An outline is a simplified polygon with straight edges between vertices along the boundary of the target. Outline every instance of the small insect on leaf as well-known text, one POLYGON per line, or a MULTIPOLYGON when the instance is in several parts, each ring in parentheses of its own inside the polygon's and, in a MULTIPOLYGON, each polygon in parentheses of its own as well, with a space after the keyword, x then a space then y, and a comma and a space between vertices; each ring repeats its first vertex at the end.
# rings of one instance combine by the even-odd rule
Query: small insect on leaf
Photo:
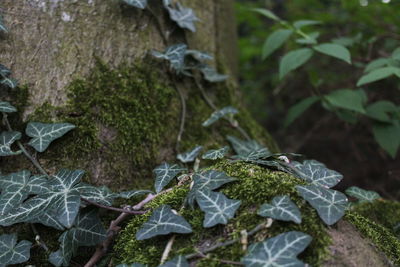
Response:
POLYGON ((17 155, 21 153, 22 151, 13 152, 11 149, 11 146, 13 143, 21 138, 21 133, 19 132, 13 131, 10 131, 6 132, 2 132, 0 135, 0 156, 8 156, 17 155))
POLYGON ((233 218, 237 210, 241 204, 241 200, 233 200, 226 197, 223 193, 210 191, 211 190, 200 190, 196 192, 196 200, 200 207, 200 209, 206 213, 203 223, 203 226, 207 228, 212 227, 218 224, 227 224, 229 219, 233 218))
POLYGON ((212 113, 210 117, 205 121, 202 124, 202 126, 207 127, 211 125, 220 119, 227 116, 236 114, 239 112, 236 108, 229 106, 221 109, 212 113))
POLYGON ((365 202, 373 202, 373 201, 378 199, 382 197, 377 193, 377 192, 365 190, 355 186, 349 187, 351 188, 346 189, 345 193, 350 196, 354 197, 358 199, 360 203, 365 202))
POLYGON ((32 243, 28 241, 24 240, 17 243, 17 234, 4 234, 0 236, 0 266, 5 266, 23 263, 29 260, 30 256, 30 250, 32 243))
POLYGON ((162 205, 154 211, 148 221, 143 224, 141 228, 137 231, 136 236, 136 240, 142 240, 151 238, 155 236, 162 235, 166 235, 170 233, 180 233, 184 234, 192 232, 192 229, 188 222, 181 216, 175 214, 169 205, 162 205))
POLYGON ((277 196, 273 198, 273 199, 271 204, 263 204, 258 212, 258 214, 264 217, 269 217, 273 219, 285 221, 292 221, 300 225, 301 221, 301 214, 299 208, 292 202, 288 196, 277 196))
POLYGON ((203 148, 202 146, 196 146, 195 148, 190 151, 183 153, 177 155, 177 159, 181 161, 183 163, 193 162, 199 154, 203 148))
POLYGON ((51 124, 35 122, 29 122, 26 129, 26 134, 32 138, 28 144, 34 148, 39 152, 45 151, 52 141, 56 140, 56 139, 61 137, 65 134, 71 130, 75 128, 75 125, 68 123, 49 123, 51 124))
POLYGON ((242 260, 246 267, 275 266, 273 267, 299 266, 307 266, 296 257, 311 243, 312 237, 301 232, 291 231, 292 232, 287 232, 266 240, 266 241, 254 244, 249 247, 247 254, 242 260))

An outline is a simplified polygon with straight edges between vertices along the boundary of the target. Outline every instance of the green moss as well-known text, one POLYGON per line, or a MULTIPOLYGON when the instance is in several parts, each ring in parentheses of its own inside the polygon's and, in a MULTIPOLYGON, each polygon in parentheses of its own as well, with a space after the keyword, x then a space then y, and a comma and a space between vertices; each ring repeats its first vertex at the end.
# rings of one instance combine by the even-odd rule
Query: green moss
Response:
MULTIPOLYGON (((242 204, 236 216, 225 226, 220 225, 209 229, 202 228, 203 214, 199 209, 184 209, 181 213, 192 226, 194 230, 193 234, 187 235, 178 235, 170 256, 192 253, 206 244, 211 244, 239 237, 242 230, 251 230, 266 219, 256 215, 256 211, 260 204, 270 201, 275 196, 281 194, 289 195, 302 211, 303 222, 299 225, 287 222, 274 222, 271 228, 261 231, 251 239, 252 243, 287 231, 296 230, 310 234, 313 238, 311 245, 301 256, 304 261, 314 266, 318 265, 327 255, 327 247, 330 243, 330 239, 325 230, 326 228, 314 210, 301 199, 295 192, 295 185, 302 184, 300 180, 284 173, 271 171, 251 164, 220 162, 214 167, 233 177, 237 177, 238 181, 225 186, 220 190, 230 198, 242 200, 242 204)), ((146 220, 149 215, 136 217, 130 222, 121 234, 115 247, 116 262, 139 262, 153 266, 157 265, 166 244, 171 236, 162 236, 143 241, 137 241, 134 234, 146 220)), ((237 243, 228 247, 220 248, 211 253, 210 258, 198 260, 197 266, 223 266, 218 259, 239 261, 244 254, 241 244, 237 243)), ((164 195, 152 202, 149 207, 154 208, 162 204, 168 204, 176 209, 180 208, 187 192, 188 188, 182 187, 164 195)))
POLYGON ((345 215, 345 219, 352 223, 364 236, 371 240, 376 247, 381 251, 393 262, 395 266, 400 266, 400 241, 390 230, 383 226, 378 224, 355 212, 349 212, 345 215))

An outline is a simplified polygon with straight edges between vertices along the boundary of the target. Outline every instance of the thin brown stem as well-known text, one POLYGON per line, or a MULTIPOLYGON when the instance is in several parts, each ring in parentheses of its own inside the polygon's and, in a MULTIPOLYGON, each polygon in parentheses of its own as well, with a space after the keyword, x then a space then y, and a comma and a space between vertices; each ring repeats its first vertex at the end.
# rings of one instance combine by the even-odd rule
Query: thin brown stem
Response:
POLYGON ((100 204, 96 202, 83 198, 81 198, 81 200, 95 206, 100 208, 105 209, 122 213, 125 213, 133 215, 141 215, 146 213, 148 211, 142 211, 126 209, 117 208, 100 204))

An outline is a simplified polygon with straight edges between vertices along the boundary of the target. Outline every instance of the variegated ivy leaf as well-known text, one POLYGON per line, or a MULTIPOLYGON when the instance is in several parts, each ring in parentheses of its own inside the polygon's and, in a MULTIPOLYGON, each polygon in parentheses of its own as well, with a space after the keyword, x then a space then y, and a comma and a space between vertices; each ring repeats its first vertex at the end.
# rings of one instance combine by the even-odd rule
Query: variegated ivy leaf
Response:
POLYGON ((145 265, 138 263, 134 263, 130 264, 120 264, 115 267, 147 267, 147 265, 145 265))
POLYGON ((341 181, 343 177, 341 174, 333 170, 328 169, 324 164, 319 162, 315 160, 306 160, 301 164, 297 162, 291 163, 299 170, 295 174, 301 178, 314 185, 318 185, 329 188, 333 187, 341 181))
POLYGON ((193 162, 196 158, 202 149, 204 147, 200 146, 196 146, 195 148, 190 151, 183 153, 177 155, 177 159, 184 163, 193 162))
POLYGON ((63 233, 59 238, 60 246, 59 250, 50 254, 49 260, 53 265, 58 266, 70 266, 70 262, 71 258, 75 255, 79 246, 94 246, 98 244, 103 241, 106 237, 106 231, 102 224, 100 219, 97 214, 97 210, 83 210, 78 216, 74 224, 74 227, 63 233))
POLYGON ((78 213, 80 205, 80 194, 76 186, 80 181, 80 180, 84 172, 79 170, 73 171, 64 169, 52 176, 50 180, 48 180, 49 186, 49 191, 42 194, 39 194, 27 200, 17 207, 5 215, 0 217, 0 226, 8 226, 16 223, 33 220, 43 215, 49 210, 54 210, 56 213, 54 218, 60 223, 67 228, 71 227, 78 213))
POLYGON ((2 132, 0 135, 0 156, 6 156, 17 155, 21 153, 22 151, 13 152, 11 149, 11 146, 13 143, 21 138, 21 134, 20 132, 12 131, 8 131, 6 132, 2 132))
POLYGON ((228 152, 229 151, 229 147, 227 146, 224 147, 219 149, 211 150, 210 150, 203 154, 202 158, 205 159, 207 159, 214 160, 223 158, 228 152))
POLYGON ((207 53, 196 50, 187 50, 185 54, 185 55, 189 55, 193 57, 195 59, 200 62, 208 61, 209 60, 213 60, 213 57, 207 53))
POLYGON ((110 206, 113 204, 115 198, 119 197, 119 194, 116 194, 111 191, 108 187, 104 186, 97 187, 84 183, 80 183, 80 184, 76 186, 76 188, 79 192, 81 197, 83 198, 103 205, 110 206))
POLYGON ((360 202, 372 202, 377 199, 381 198, 381 197, 377 192, 365 190, 355 186, 349 187, 351 188, 346 189, 345 193, 350 196, 357 198, 359 201, 360 202))
POLYGON ((206 64, 202 64, 198 67, 204 77, 204 79, 212 83, 222 82, 226 80, 230 76, 222 74, 221 74, 217 72, 217 70, 210 66, 206 64))
POLYGON ((0 76, 5 77, 9 76, 11 73, 10 69, 9 69, 5 66, 2 64, 0 64, 0 76))
POLYGON ((57 214, 56 210, 47 210, 47 211, 43 213, 39 216, 32 219, 29 219, 25 222, 32 223, 39 223, 52 228, 63 231, 65 228, 56 218, 56 214, 57 214))
POLYGON ((201 190, 196 192, 196 199, 199 206, 201 210, 205 212, 205 217, 203 222, 203 226, 207 228, 212 227, 218 224, 227 224, 229 219, 233 218, 235 213, 241 204, 241 200, 233 200, 226 197, 223 193, 210 191, 211 190, 201 190))
POLYGON ((206 190, 213 190, 217 189, 223 185, 230 182, 236 181, 236 179, 231 177, 230 177, 223 172, 221 172, 213 170, 206 170, 208 171, 203 171, 199 173, 195 173, 193 176, 193 180, 194 182, 193 186, 188 195, 188 201, 189 205, 193 207, 194 205, 194 201, 196 196, 196 192, 206 190))
POLYGON ((18 81, 14 79, 8 77, 4 77, 2 78, 4 79, 0 80, 0 84, 10 88, 13 89, 17 87, 18 85, 18 81))
POLYGON ((1 32, 6 33, 8 33, 8 31, 4 24, 2 16, 0 16, 0 34, 1 32))
POLYGON ((300 224, 302 220, 300 211, 296 205, 291 200, 288 196, 277 196, 273 198, 273 199, 271 204, 263 204, 258 212, 258 214, 264 217, 269 217, 273 219, 285 221, 292 221, 298 224, 300 224))
POLYGON ((46 150, 50 143, 56 139, 59 138, 71 130, 75 128, 75 125, 68 123, 50 123, 52 124, 33 122, 29 122, 26 129, 26 134, 32 138, 28 144, 35 148, 38 152, 42 152, 46 150))
POLYGON ((15 112, 18 110, 8 102, 4 102, 0 101, 0 112, 9 113, 15 112))
POLYGON ((160 267, 189 267, 189 263, 188 262, 185 258, 185 257, 180 255, 165 263, 159 266, 160 267))
POLYGON ((30 256, 30 250, 32 243, 25 240, 21 241, 17 244, 17 234, 4 234, 0 236, 0 266, 4 267, 10 265, 23 263, 29 260, 30 256))
POLYGON ((342 193, 338 191, 330 189, 315 185, 310 185, 306 186, 295 186, 298 192, 310 205, 316 209, 320 217, 327 225, 331 225, 337 222, 344 215, 348 202, 347 197, 342 193))
POLYGON ((260 145, 257 141, 253 140, 245 141, 235 137, 231 136, 227 136, 227 139, 231 144, 233 148, 237 155, 247 155, 254 151, 256 151, 264 148, 264 147, 260 145))
POLYGON ((171 19, 177 23, 181 28, 189 29, 190 31, 195 32, 196 30, 194 23, 194 22, 199 20, 195 15, 193 9, 189 8, 183 7, 179 2, 173 3, 170 1, 163 1, 165 7, 168 11, 171 19))
POLYGON ((247 154, 242 154, 231 157, 234 159, 241 160, 249 162, 251 162, 255 161, 259 159, 268 157, 272 155, 270 151, 266 148, 261 148, 250 152, 247 154))
POLYGON ((187 45, 183 44, 174 44, 176 45, 169 46, 164 53, 161 53, 156 51, 152 51, 151 53, 154 57, 164 59, 169 61, 172 69, 174 69, 177 73, 181 73, 184 71, 185 67, 185 56, 187 49, 187 45))
POLYGON ((146 223, 143 224, 141 228, 137 231, 136 236, 136 240, 142 240, 151 238, 155 236, 162 235, 166 235, 170 233, 181 233, 183 234, 192 232, 192 229, 188 222, 181 216, 175 214, 169 205, 162 205, 153 212, 151 216, 146 223))
POLYGON ((134 197, 140 196, 142 195, 154 193, 152 191, 148 190, 133 190, 131 191, 126 191, 119 193, 119 197, 127 199, 134 197))
POLYGON ((178 174, 182 172, 187 171, 187 168, 180 167, 179 165, 175 164, 171 165, 167 163, 164 162, 153 170, 156 176, 155 187, 156 193, 158 193, 162 191, 164 187, 170 183, 178 174))
POLYGON ((1 193, 0 198, 0 215, 4 215, 13 209, 19 206, 23 201, 27 199, 29 195, 37 194, 41 194, 45 193, 49 191, 48 179, 44 176, 31 176, 31 173, 28 171, 19 171, 21 172, 14 173, 4 176, 0 176, 0 189, 1 193))
POLYGON ((312 237, 301 232, 291 231, 279 235, 272 238, 270 238, 263 242, 257 243, 249 247, 247 255, 242 260, 246 267, 259 267, 263 266, 286 267, 290 266, 295 267, 300 267, 307 266, 297 258, 298 254, 304 251, 306 247, 311 243, 312 237))
POLYGON ((229 106, 221 109, 212 113, 210 117, 205 121, 202 124, 202 126, 207 127, 213 124, 213 123, 226 116, 229 115, 237 114, 238 112, 238 110, 236 108, 229 106))
POLYGON ((122 1, 129 5, 137 8, 144 9, 146 8, 147 4, 147 0, 124 0, 122 1))

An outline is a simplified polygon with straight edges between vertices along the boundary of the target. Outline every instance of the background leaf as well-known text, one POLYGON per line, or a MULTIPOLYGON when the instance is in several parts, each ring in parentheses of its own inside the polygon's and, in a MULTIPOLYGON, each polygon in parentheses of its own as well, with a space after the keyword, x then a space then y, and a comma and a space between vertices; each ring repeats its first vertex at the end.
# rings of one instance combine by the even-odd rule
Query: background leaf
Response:
POLYGON ((395 104, 389 101, 378 101, 374 103, 373 103, 366 107, 366 115, 369 117, 382 122, 391 122, 391 117, 387 114, 391 113, 394 113, 398 110, 395 104))
POLYGON ((313 48, 317 51, 324 54, 340 59, 350 64, 351 64, 351 56, 349 50, 344 46, 338 44, 328 43, 324 43, 326 44, 322 44, 314 46, 313 48))
POLYGON ((284 122, 284 127, 287 127, 295 120, 300 116, 310 107, 320 99, 318 96, 312 96, 304 99, 299 102, 291 107, 288 111, 287 115, 284 122))
POLYGON ((266 17, 276 21, 281 21, 281 19, 272 12, 270 10, 259 8, 253 8, 252 11, 256 12, 266 17))
POLYGON ((351 188, 346 189, 345 193, 350 196, 357 198, 360 202, 372 202, 377 199, 381 198, 381 197, 377 192, 365 190, 355 186, 349 187, 351 188))
POLYGON ((237 155, 241 155, 246 156, 250 154, 251 152, 256 151, 257 151, 264 148, 264 147, 254 140, 250 140, 246 141, 240 139, 233 136, 229 136, 228 134, 227 139, 231 144, 233 148, 237 155))
POLYGON ((279 70, 279 78, 282 79, 290 72, 298 68, 304 64, 311 58, 313 54, 313 50, 309 48, 302 48, 295 50, 291 51, 285 55, 283 57, 280 63, 279 70))
POLYGON ((182 217, 174 213, 169 205, 162 205, 154 211, 148 221, 144 223, 142 227, 137 231, 136 236, 136 240, 142 240, 151 238, 158 235, 165 235, 171 233, 191 233, 192 229, 188 222, 182 217))
POLYGON ((321 24, 321 21, 311 20, 298 20, 293 23, 293 26, 297 29, 299 29, 303 27, 315 25, 321 24))
POLYGON ((373 134, 375 139, 382 148, 390 155, 394 158, 396 157, 397 152, 400 145, 400 128, 399 123, 388 124, 375 122, 372 127, 373 134))
POLYGON ((330 104, 336 107, 345 109, 358 112, 363 114, 366 112, 363 106, 364 97, 361 95, 359 91, 347 89, 343 89, 339 90, 336 90, 327 95, 324 96, 324 99, 328 101, 329 103, 330 104))
POLYGON ((213 124, 213 123, 226 116, 229 115, 237 114, 239 112, 236 108, 229 106, 221 109, 212 113, 210 117, 205 121, 202 124, 202 126, 207 127, 213 124))
POLYGON ((383 67, 371 71, 360 78, 357 83, 357 86, 360 86, 386 78, 391 76, 399 72, 400 71, 398 68, 392 67, 383 67))
POLYGON ((263 46, 262 53, 262 59, 265 59, 275 51, 281 47, 289 38, 292 35, 293 31, 289 29, 279 29, 270 34, 266 40, 263 46))

